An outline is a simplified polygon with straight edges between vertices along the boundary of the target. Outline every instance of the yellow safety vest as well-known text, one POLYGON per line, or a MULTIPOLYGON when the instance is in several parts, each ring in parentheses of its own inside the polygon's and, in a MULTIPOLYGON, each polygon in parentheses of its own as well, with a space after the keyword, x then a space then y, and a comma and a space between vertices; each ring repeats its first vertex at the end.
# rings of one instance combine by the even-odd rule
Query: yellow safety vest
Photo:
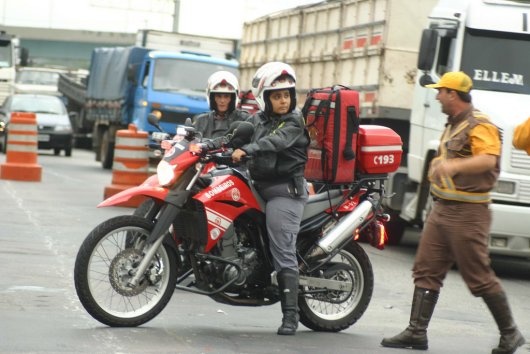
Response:
MULTIPOLYGON (((441 199, 455 201, 474 203, 489 203, 491 199, 489 191, 485 192, 470 192, 457 189, 452 177, 445 176, 440 179, 440 184, 437 184, 436 181, 431 181, 431 194, 441 199)), ((451 131, 451 125, 448 124, 442 136, 439 148, 439 154, 433 161, 440 159, 441 160, 449 160, 448 154, 447 143, 466 130, 471 130, 469 120, 462 121, 452 133, 451 131)), ((480 121, 490 122, 488 117, 475 111, 475 115, 474 118, 480 121)))

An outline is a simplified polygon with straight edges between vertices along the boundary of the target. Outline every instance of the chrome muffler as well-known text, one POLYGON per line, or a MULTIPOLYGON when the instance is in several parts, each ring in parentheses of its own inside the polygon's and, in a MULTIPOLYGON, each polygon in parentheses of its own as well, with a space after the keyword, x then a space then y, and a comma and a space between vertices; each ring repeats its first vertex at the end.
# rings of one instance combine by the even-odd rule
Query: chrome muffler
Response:
POLYGON ((368 200, 365 200, 358 205, 352 212, 345 216, 332 228, 330 232, 317 242, 317 243, 309 253, 309 259, 316 258, 332 253, 336 249, 343 245, 348 239, 353 237, 355 230, 361 226, 373 216, 374 212, 374 204, 368 200))

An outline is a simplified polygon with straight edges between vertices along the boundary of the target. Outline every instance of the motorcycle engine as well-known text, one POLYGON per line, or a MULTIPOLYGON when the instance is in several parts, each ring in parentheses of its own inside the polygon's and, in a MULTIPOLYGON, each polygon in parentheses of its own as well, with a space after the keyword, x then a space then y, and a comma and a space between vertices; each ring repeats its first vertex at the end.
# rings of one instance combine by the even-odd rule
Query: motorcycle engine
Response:
POLYGON ((227 232, 219 243, 218 247, 219 256, 227 261, 237 264, 241 269, 240 273, 236 266, 225 262, 219 261, 213 262, 215 278, 220 287, 228 282, 235 281, 227 290, 233 292, 240 290, 245 284, 250 286, 254 281, 254 275, 261 264, 258 250, 252 244, 246 233, 242 232, 227 232))

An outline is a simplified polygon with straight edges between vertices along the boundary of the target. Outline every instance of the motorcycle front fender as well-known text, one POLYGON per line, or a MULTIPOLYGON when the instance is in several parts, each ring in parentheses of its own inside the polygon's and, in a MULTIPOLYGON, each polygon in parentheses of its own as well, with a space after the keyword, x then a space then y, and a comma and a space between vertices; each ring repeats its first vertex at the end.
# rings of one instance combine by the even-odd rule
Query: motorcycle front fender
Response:
POLYGON ((97 205, 98 208, 103 207, 116 206, 128 201, 132 198, 138 196, 142 196, 163 201, 169 193, 169 189, 163 187, 151 185, 143 184, 142 185, 126 189, 104 200, 104 201, 97 205))

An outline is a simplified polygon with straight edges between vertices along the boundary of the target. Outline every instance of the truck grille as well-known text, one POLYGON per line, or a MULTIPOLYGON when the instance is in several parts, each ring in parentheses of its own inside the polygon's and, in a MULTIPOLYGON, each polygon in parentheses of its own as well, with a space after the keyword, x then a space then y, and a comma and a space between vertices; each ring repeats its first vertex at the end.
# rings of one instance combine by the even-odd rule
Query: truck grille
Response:
POLYGON ((512 145, 511 149, 510 162, 511 167, 514 168, 518 168, 525 169, 529 171, 530 171, 530 156, 525 153, 527 152, 520 150, 515 149, 512 145))
POLYGON ((521 181, 519 185, 519 200, 522 202, 528 202, 530 199, 530 182, 521 181))
MULTIPOLYGON (((525 153, 527 152, 520 150, 515 149, 512 145, 510 153, 510 164, 511 168, 523 169, 530 172, 530 156, 525 153)), ((518 200, 526 202, 530 200, 530 181, 520 180, 519 183, 519 191, 518 200)))

